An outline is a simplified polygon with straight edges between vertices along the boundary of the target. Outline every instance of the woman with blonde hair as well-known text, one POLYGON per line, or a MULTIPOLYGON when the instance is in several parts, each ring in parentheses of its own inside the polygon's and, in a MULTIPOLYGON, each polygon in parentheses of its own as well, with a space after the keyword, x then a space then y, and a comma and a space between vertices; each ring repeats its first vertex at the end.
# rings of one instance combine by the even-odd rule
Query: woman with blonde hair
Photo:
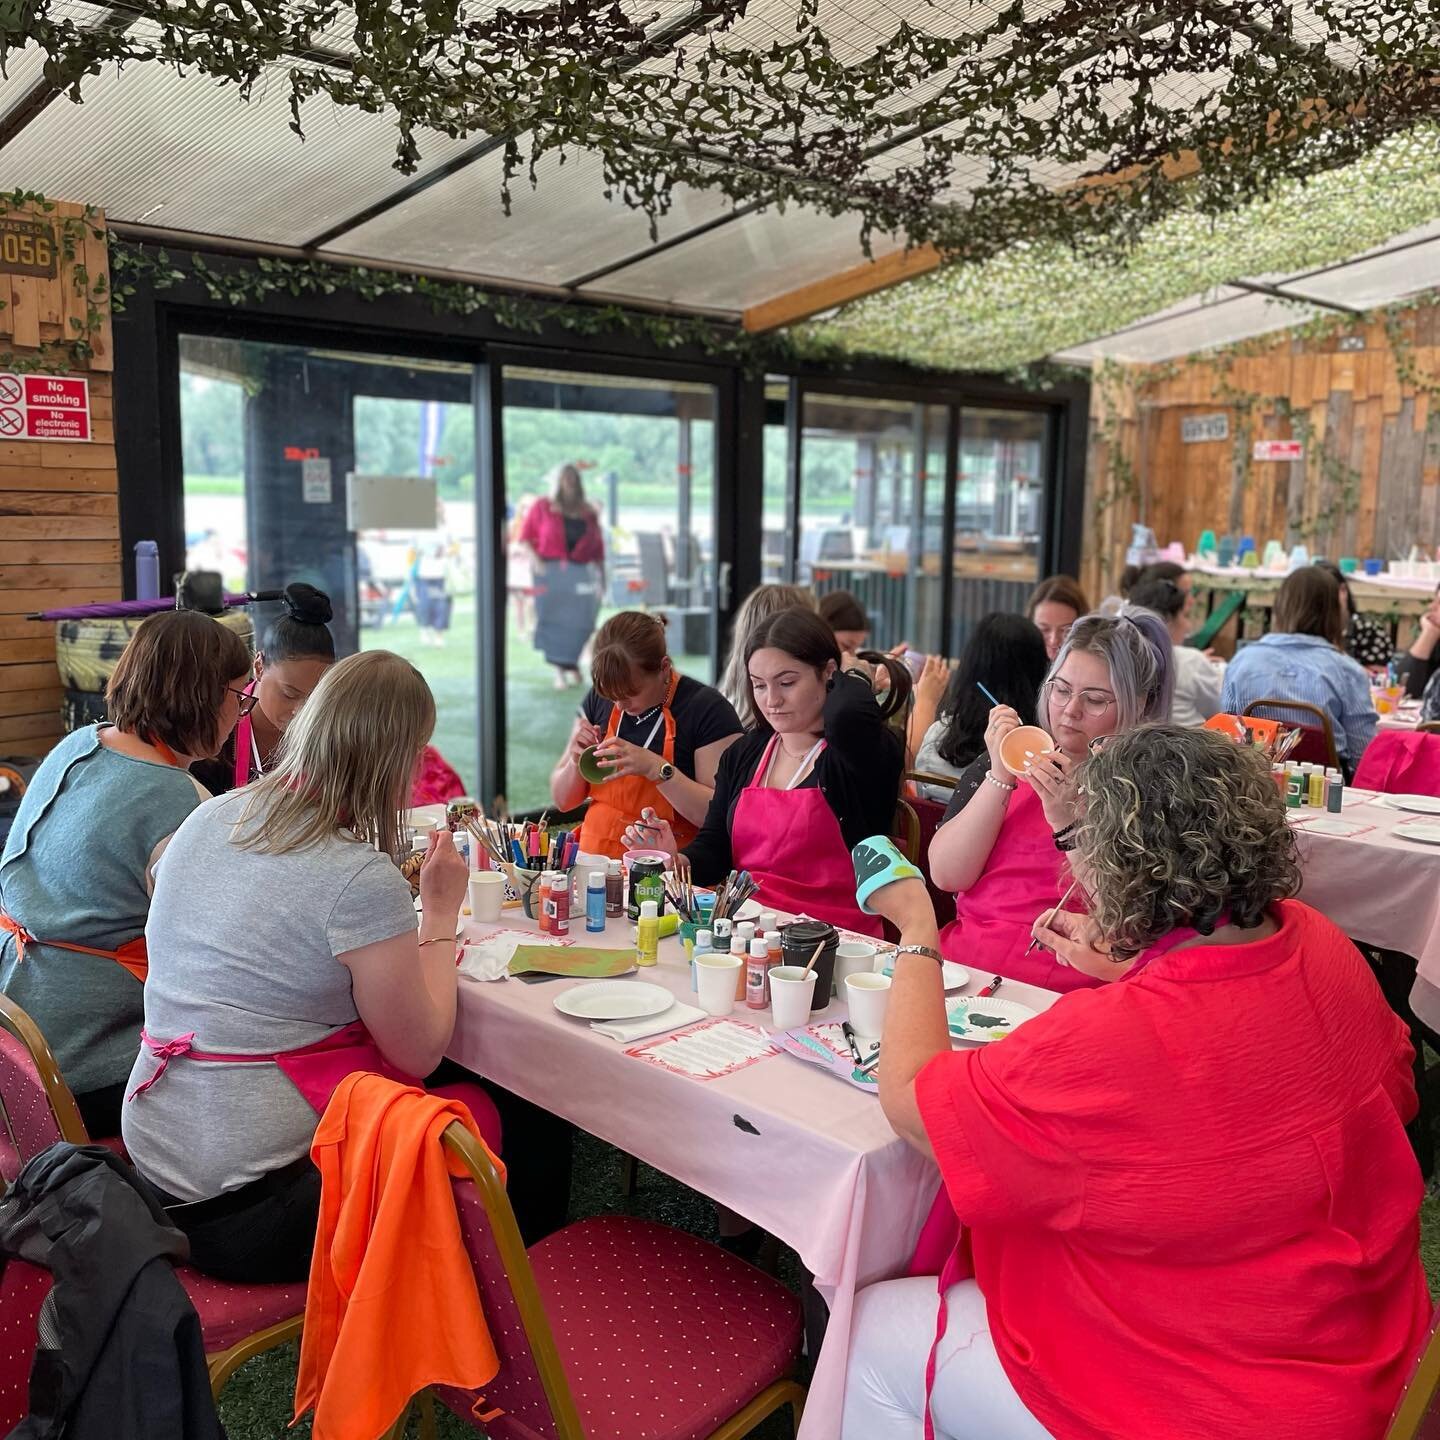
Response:
POLYGON ((535 647, 556 670, 556 689, 580 684, 579 658, 595 628, 603 585, 604 543, 596 510, 587 502, 578 467, 566 463, 553 472, 553 495, 539 498, 527 510, 519 538, 535 555, 535 647))
POLYGON ((751 591, 738 609, 734 619, 730 652, 718 688, 734 709, 746 730, 753 729, 756 720, 746 660, 746 645, 749 635, 782 611, 798 606, 818 613, 819 605, 814 592, 807 587, 785 584, 764 584, 751 591))
MULTIPOLYGON (((434 699, 418 670, 393 653, 374 651, 348 657, 329 671, 284 734, 275 766, 257 783, 201 805, 178 831, 159 866, 147 933, 150 955, 142 1047, 131 1074, 122 1132, 131 1160, 157 1190, 174 1223, 190 1237, 194 1264, 223 1278, 253 1282, 301 1279, 308 1273, 321 1181, 308 1153, 320 1112, 347 1067, 421 1078, 438 1066, 457 1015, 456 924, 469 873, 448 832, 436 836, 419 876, 422 917, 418 926, 410 888, 398 869, 410 780, 435 723, 434 699)), ((465 1096, 493 1147, 498 1147, 498 1121, 488 1101, 474 1089, 465 1096)))

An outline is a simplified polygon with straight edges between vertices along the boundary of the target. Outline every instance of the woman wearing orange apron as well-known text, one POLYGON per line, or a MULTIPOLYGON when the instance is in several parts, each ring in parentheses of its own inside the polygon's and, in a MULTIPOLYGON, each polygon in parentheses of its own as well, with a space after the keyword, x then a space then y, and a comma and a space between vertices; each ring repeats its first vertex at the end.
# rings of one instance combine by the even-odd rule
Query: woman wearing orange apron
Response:
POLYGON ((110 678, 107 699, 113 726, 87 726, 66 737, 46 757, 26 791, 0 861, 0 988, 31 1015, 47 1038, 92 1135, 117 1134, 123 1089, 139 1043, 146 961, 145 931, 151 900, 153 868, 170 838, 206 795, 185 767, 217 751, 249 702, 242 693, 251 668, 248 648, 233 632, 197 612, 177 611, 154 615, 137 628, 110 678))
POLYGON ((682 844, 692 838, 708 809, 721 756, 743 733, 734 709, 717 690, 677 673, 668 655, 664 622, 654 615, 631 611, 615 615, 598 631, 592 665, 593 688, 584 699, 565 752, 551 775, 552 800, 567 811, 589 801, 578 844, 582 853, 618 858, 626 848, 624 832, 646 808, 669 825, 682 844), (594 771, 609 777, 591 782, 580 770, 594 756, 594 771))
POLYGON ((860 839, 892 828, 904 761, 902 743, 886 721, 909 700, 910 670, 892 657, 874 657, 890 671, 892 687, 877 699, 871 676, 857 666, 846 671, 833 632, 815 613, 797 607, 772 616, 746 638, 744 647, 757 724, 721 761, 711 807, 699 832, 686 844, 658 814, 643 813, 623 837, 625 845, 646 844, 687 855, 695 880, 703 886, 721 881, 732 868, 749 872, 757 886, 756 898, 766 907, 791 914, 801 913, 851 931, 880 936, 880 922, 856 905, 850 850, 860 839))

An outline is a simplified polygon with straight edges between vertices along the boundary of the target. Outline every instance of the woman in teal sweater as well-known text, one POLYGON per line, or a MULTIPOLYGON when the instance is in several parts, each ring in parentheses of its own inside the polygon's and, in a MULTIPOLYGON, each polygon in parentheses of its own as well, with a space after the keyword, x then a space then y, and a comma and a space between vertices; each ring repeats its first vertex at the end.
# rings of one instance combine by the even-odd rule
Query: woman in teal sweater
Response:
POLYGON ((0 988, 30 1014, 46 1036, 92 1136, 116 1136, 124 1087, 138 1048, 143 1013, 144 937, 155 864, 175 829, 208 794, 187 772, 191 762, 215 755, 252 699, 242 694, 252 669, 248 648, 236 634, 204 614, 176 610, 151 617, 136 630, 111 676, 106 696, 111 725, 87 726, 68 735, 45 759, 28 787, 0 859, 0 988))

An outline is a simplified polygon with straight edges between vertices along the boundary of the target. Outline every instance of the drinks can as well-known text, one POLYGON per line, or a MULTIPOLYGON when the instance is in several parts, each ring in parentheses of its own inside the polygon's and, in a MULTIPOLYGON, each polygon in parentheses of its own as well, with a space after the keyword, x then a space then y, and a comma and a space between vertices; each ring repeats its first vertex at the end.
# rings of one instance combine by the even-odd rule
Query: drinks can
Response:
POLYGON ((646 859, 633 862, 630 867, 630 889, 628 911, 630 919, 639 920, 640 905, 647 901, 655 901, 658 914, 664 913, 665 897, 664 880, 665 866, 663 861, 646 859))

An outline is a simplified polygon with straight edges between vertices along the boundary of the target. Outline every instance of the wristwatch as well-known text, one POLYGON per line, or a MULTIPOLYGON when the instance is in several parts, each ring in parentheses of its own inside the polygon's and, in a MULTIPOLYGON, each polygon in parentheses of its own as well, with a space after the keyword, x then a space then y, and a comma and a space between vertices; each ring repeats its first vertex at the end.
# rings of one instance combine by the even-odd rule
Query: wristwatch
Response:
POLYGON ((667 782, 674 778, 677 772, 675 766, 671 763, 667 761, 662 761, 658 774, 656 783, 662 784, 667 782))

